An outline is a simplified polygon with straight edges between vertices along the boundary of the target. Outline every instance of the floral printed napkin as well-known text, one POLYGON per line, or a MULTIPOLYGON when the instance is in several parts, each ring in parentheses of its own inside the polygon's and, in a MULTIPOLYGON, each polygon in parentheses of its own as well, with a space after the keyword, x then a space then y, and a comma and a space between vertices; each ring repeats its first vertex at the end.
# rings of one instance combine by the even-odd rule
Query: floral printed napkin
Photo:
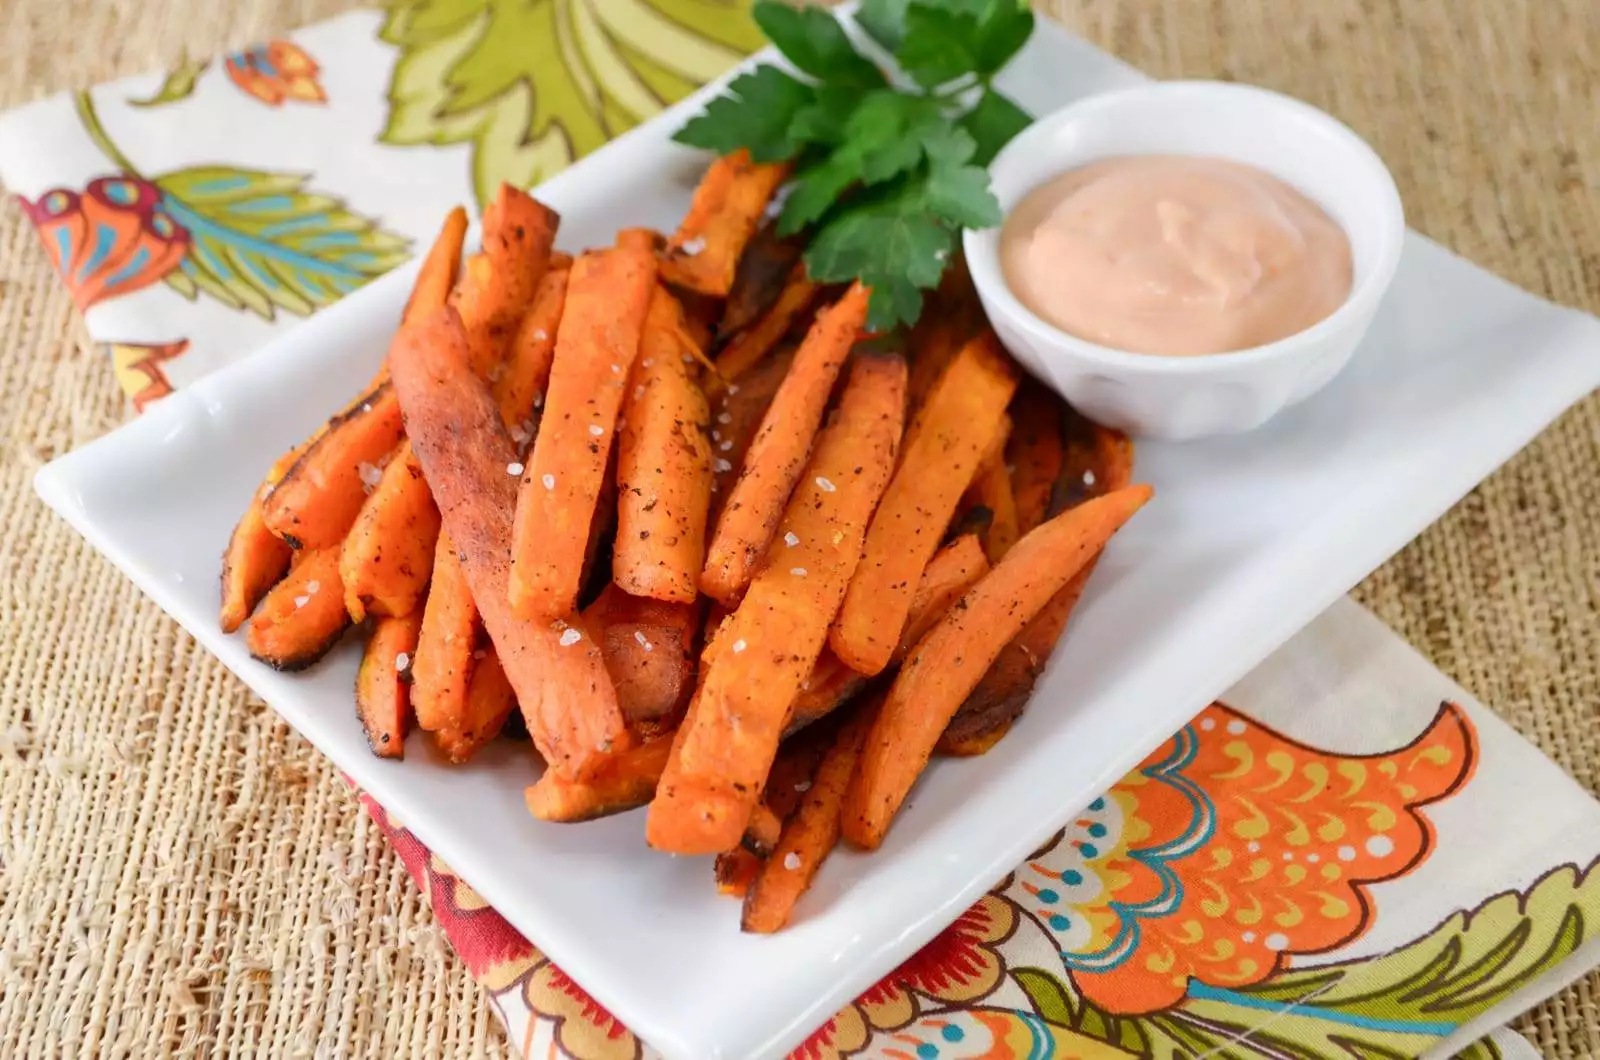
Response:
MULTIPOLYGON (((916 955, 815 1032, 794 1054, 806 1058, 1202 1057, 1294 1058, 1534 1055, 1521 1038, 1495 1027, 1600 962, 1600 804, 1353 603, 1340 602, 1166 743, 916 955)), ((534 6, 497 0, 395 0, 384 12, 357 12, 240 52, 0 114, 0 180, 17 195, 138 409, 237 358, 407 258, 451 204, 482 200, 503 179, 529 187, 723 71, 760 42, 741 0, 571 0, 534 6)), ((374 802, 364 796, 473 974, 484 984, 522 1056, 589 1059, 654 1055, 374 802)))

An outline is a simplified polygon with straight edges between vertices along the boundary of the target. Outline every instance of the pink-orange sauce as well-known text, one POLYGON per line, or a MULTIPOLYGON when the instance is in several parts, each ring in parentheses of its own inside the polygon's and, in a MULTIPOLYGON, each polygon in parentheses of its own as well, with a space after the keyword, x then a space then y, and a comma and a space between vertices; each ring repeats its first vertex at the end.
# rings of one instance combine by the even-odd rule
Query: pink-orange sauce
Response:
POLYGON ((1010 289, 1035 314, 1076 337, 1124 351, 1175 356, 1205 355, 1245 349, 1284 338, 1323 320, 1344 302, 1352 285, 1351 249, 1343 230, 1318 205, 1276 177, 1241 163, 1210 157, 1128 156, 1105 159, 1064 173, 1030 192, 1007 217, 1001 236, 1001 263, 1010 289))

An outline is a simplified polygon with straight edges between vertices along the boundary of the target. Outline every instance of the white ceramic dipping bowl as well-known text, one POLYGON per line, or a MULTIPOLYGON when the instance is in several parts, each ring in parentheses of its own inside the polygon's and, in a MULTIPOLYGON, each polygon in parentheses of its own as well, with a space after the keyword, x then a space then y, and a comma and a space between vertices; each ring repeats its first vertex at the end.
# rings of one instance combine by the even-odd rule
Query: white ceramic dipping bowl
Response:
POLYGON ((1377 154, 1347 126, 1306 103, 1264 89, 1221 82, 1161 82, 1096 95, 1042 117, 1014 138, 990 165, 993 190, 1006 214, 1030 191, 1061 173, 1105 157, 1155 154, 1223 157, 1250 165, 1278 177, 1320 205, 1343 229, 1352 247, 1353 285, 1342 307, 1316 325, 1278 341, 1237 352, 1179 357, 1137 354, 1105 347, 1069 335, 1025 308, 1006 285, 999 254, 1001 228, 967 231, 963 239, 968 265, 985 310, 999 338, 1017 359, 1092 419, 1146 437, 1179 440, 1250 430, 1321 388, 1341 370, 1360 343, 1396 270, 1405 232, 1402 204, 1391 175, 1377 154))

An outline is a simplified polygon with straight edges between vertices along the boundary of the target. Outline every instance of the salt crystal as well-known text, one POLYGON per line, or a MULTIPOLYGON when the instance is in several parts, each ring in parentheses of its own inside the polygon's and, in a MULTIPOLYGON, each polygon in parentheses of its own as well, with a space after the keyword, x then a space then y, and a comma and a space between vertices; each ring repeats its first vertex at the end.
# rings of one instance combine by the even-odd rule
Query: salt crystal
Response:
POLYGON ((507 465, 507 473, 512 476, 520 476, 525 470, 524 465, 520 462, 513 462, 507 465))
POLYGON ((541 328, 534 330, 533 337, 535 340, 540 342, 548 340, 549 337, 548 330, 541 328))
POLYGON ((733 441, 730 439, 721 441, 719 447, 720 451, 727 452, 733 447, 733 441))
POLYGON ((1096 483, 1096 478, 1092 470, 1086 470, 1083 475, 1083 481, 1086 486, 1092 486, 1096 483))
POLYGON ((794 790, 799 793, 803 793, 809 790, 813 784, 808 780, 804 780, 795 784, 794 790))
POLYGON ((642 362, 642 367, 647 369, 651 367, 654 362, 654 358, 645 358, 642 362))
POLYGON ((409 653, 401 652, 395 656, 395 667, 397 671, 404 672, 409 665, 410 661, 409 653))
POLYGON ((696 237, 682 243, 680 249, 683 254, 692 256, 701 253, 705 248, 705 240, 701 237, 696 237))
POLYGON ((836 487, 827 477, 818 476, 815 480, 816 485, 825 492, 831 493, 836 491, 836 487))
POLYGON ((306 586, 306 590, 308 594, 313 595, 319 591, 320 587, 320 581, 312 580, 306 586))
POLYGON ((790 547, 795 547, 801 542, 797 535, 791 531, 785 533, 784 540, 786 545, 790 547))
POLYGON ((537 409, 541 409, 544 401, 544 396, 542 393, 535 396, 533 404, 534 408, 537 409))
POLYGON ((653 645, 643 633, 642 631, 635 631, 634 636, 637 643, 647 652, 653 651, 653 645))
POLYGON ((714 467, 715 471, 719 473, 729 471, 732 467, 731 462, 720 457, 715 460, 714 467))
POLYGON ((717 418, 717 423, 725 425, 731 423, 732 417, 730 413, 723 411, 717 418))
POLYGON ((378 485, 383 476, 382 470, 371 463, 363 461, 358 466, 358 474, 365 488, 369 492, 378 485))
POLYGON ((528 435, 521 424, 515 424, 510 429, 510 436, 514 442, 520 445, 528 440, 528 435))
POLYGON ((307 595, 302 595, 294 598, 294 602, 296 609, 302 608, 310 602, 311 597, 307 595))
POLYGON ((746 642, 742 637, 733 643, 731 647, 732 652, 736 654, 744 651, 747 646, 746 642))
POLYGON ((616 374, 620 374, 621 369, 619 364, 613 363, 610 367, 612 372, 616 374))
POLYGON ((738 393, 740 388, 738 384, 730 384, 727 388, 727 392, 730 396, 738 393))
POLYGON ((806 568, 800 567, 795 567, 790 570, 791 575, 798 577, 806 577, 808 572, 806 568))
POLYGON ((796 871, 801 867, 802 861, 798 853, 791 851, 785 857, 783 862, 784 868, 790 871, 796 871))
POLYGON ((598 424, 591 424, 588 429, 591 436, 598 437, 602 436, 605 432, 603 427, 598 424))
POLYGON ((564 647, 571 646, 579 642, 582 638, 582 634, 578 629, 569 627, 561 633, 559 640, 560 645, 564 647))
POLYGON ((542 483, 547 490, 553 490, 555 486, 555 477, 552 473, 547 473, 542 476, 542 483))

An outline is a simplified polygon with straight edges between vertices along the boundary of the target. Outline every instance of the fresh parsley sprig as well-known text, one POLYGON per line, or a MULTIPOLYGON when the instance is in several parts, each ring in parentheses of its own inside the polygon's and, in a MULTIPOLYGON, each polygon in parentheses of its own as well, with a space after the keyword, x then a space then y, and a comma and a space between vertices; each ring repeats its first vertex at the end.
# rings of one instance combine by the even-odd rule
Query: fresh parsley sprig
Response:
POLYGON ((875 45, 891 56, 912 85, 898 88, 831 14, 822 9, 761 0, 752 9, 758 25, 800 75, 764 64, 737 77, 674 137, 681 143, 726 153, 745 147, 758 162, 793 162, 792 184, 778 220, 780 235, 812 231, 804 261, 813 279, 826 283, 860 280, 873 289, 868 326, 879 331, 915 321, 922 309, 922 291, 937 286, 961 228, 988 228, 1001 220, 985 167, 1003 145, 1032 119, 991 85, 994 77, 1028 40, 1035 18, 1022 0, 863 0, 855 21, 875 45))

